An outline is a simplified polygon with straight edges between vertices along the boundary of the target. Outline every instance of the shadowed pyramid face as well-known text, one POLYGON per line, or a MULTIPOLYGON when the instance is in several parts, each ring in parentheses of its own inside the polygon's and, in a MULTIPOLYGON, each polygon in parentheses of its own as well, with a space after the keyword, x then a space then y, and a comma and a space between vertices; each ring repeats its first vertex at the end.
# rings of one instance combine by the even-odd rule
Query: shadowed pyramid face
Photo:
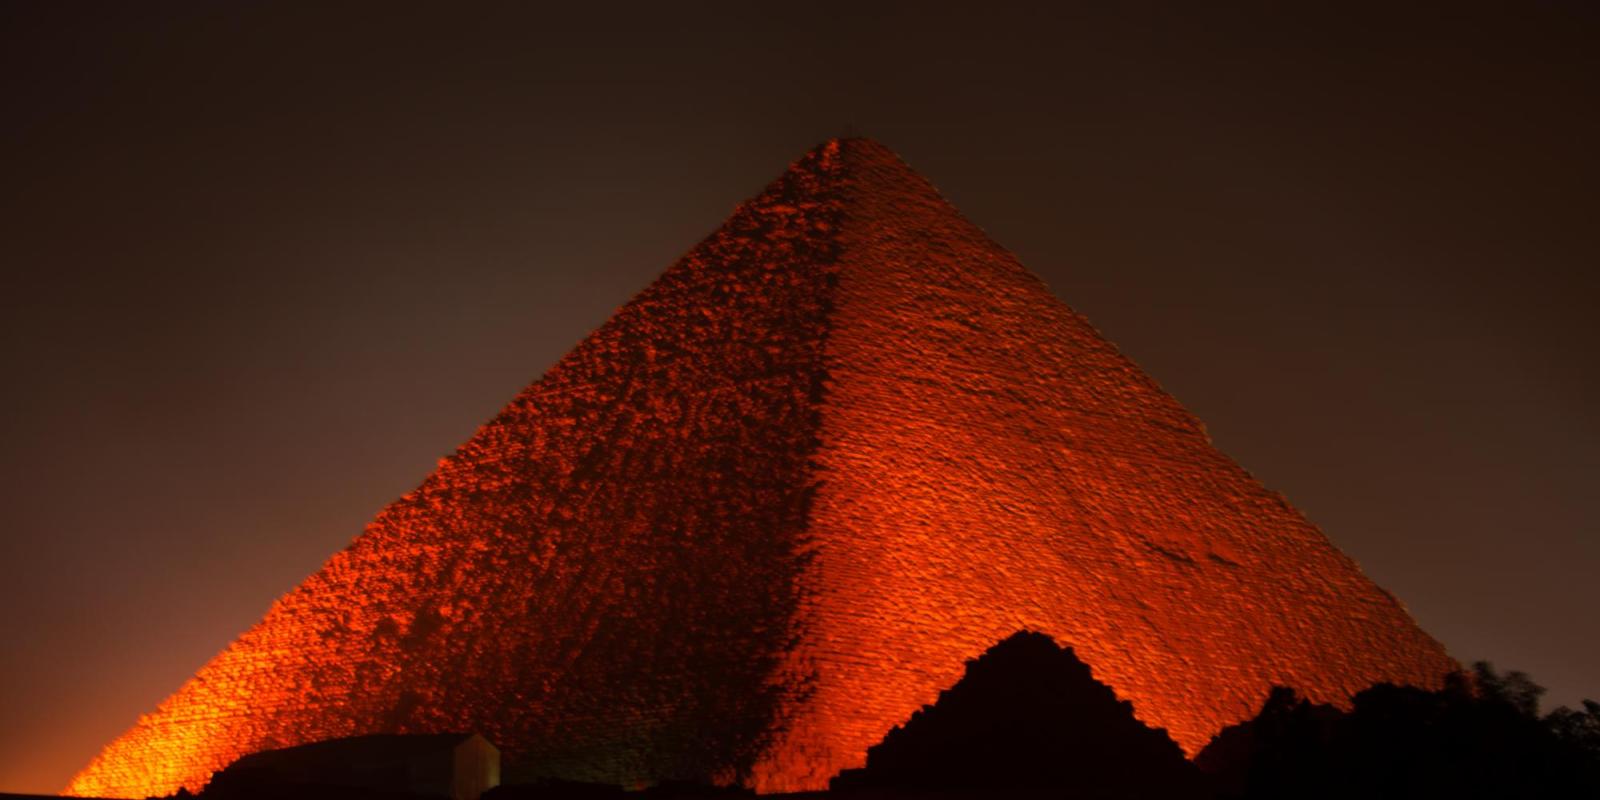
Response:
POLYGON ((100 755, 67 788, 72 793, 140 796, 201 787, 212 771, 251 751, 361 733, 479 731, 502 749, 509 773, 628 783, 707 777, 771 790, 817 788, 961 676, 964 662, 1021 628, 1040 631, 1073 648, 1101 680, 1192 755, 1220 728, 1250 716, 1273 684, 1293 686, 1312 701, 1338 703, 1378 680, 1432 686, 1455 665, 1406 613, 1297 512, 1210 445, 1203 426, 888 150, 868 140, 838 140, 810 152, 507 406, 419 487, 381 512, 364 533, 100 755))

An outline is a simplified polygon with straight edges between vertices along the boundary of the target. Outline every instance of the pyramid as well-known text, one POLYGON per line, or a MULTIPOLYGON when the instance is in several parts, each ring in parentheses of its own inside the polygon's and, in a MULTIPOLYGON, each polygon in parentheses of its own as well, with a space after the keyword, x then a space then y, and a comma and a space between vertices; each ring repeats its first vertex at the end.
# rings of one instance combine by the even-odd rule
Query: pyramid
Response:
POLYGON ((1019 630, 1038 631, 1071 648, 1145 723, 1165 729, 1191 757, 1221 728, 1249 717, 1274 685, 1292 686, 1311 701, 1341 704, 1375 681, 1436 687, 1455 662, 1301 514, 1212 446, 1202 424, 881 144, 835 139, 804 156, 506 406, 413 491, 386 507, 359 536, 75 776, 69 794, 141 796, 202 787, 213 771, 250 752, 357 734, 479 731, 503 750, 508 780, 540 775, 638 785, 669 779, 708 779, 770 791, 818 788, 962 676, 965 662, 1019 630))

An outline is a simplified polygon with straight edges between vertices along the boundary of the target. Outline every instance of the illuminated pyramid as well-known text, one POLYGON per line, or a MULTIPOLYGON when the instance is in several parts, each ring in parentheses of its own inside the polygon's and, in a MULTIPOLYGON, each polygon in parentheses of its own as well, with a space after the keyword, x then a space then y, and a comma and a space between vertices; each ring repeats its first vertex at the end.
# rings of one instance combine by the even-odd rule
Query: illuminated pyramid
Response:
POLYGON ((203 786, 212 771, 249 752, 362 733, 479 731, 502 749, 509 781, 536 774, 631 784, 701 777, 773 790, 819 787, 963 674, 964 662, 1022 628, 1046 633, 1071 648, 1150 725, 1162 727, 1191 755, 1222 727, 1250 716, 1275 683, 1291 686, 1313 701, 1338 703, 1378 680, 1433 686, 1455 665, 1398 605, 1301 515, 1212 446, 1201 424, 886 148, 858 139, 829 142, 804 157, 490 420, 417 489, 384 509, 360 536, 85 768, 69 792, 135 797, 203 786))

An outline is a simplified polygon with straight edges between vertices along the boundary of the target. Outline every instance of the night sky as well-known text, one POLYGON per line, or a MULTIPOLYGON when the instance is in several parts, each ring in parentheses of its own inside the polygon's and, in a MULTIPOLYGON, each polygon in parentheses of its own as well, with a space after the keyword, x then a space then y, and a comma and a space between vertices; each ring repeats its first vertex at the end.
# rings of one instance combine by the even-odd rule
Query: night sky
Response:
POLYGON ((1551 687, 1547 705, 1600 696, 1600 527, 1593 510, 1600 467, 1600 258, 1600 10, 1588 2, 1412 5, 1404 12, 1339 3, 1289 16, 1264 4, 1129 4, 1038 12, 847 4, 610 7, 588 15, 518 6, 338 6, 10 3, 0 5, 1 424, 0 791, 51 791, 252 622, 547 367, 801 153, 831 135, 868 134, 893 148, 1206 422, 1220 447, 1302 510, 1462 661, 1487 659, 1551 687))

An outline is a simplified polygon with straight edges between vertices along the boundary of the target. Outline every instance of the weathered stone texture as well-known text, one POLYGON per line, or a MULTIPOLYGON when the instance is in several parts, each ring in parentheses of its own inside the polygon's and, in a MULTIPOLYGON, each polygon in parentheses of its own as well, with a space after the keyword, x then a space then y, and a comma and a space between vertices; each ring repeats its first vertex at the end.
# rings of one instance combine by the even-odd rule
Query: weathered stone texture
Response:
POLYGON ((73 793, 136 796, 202 786, 211 772, 246 752, 359 733, 479 730, 502 749, 510 780, 518 764, 549 775, 626 783, 708 776, 771 790, 821 787, 838 770, 861 765, 868 747, 959 678, 965 662, 1020 628, 1040 631, 1071 647, 1148 723, 1165 728, 1192 755, 1220 728, 1248 717, 1274 683, 1292 686, 1313 701, 1339 703, 1376 680, 1434 686, 1454 664, 1396 603, 1291 507, 1211 446, 1198 422, 891 153, 873 142, 844 139, 809 153, 511 403, 415 490, 383 511, 365 532, 92 762, 67 788, 73 793))

